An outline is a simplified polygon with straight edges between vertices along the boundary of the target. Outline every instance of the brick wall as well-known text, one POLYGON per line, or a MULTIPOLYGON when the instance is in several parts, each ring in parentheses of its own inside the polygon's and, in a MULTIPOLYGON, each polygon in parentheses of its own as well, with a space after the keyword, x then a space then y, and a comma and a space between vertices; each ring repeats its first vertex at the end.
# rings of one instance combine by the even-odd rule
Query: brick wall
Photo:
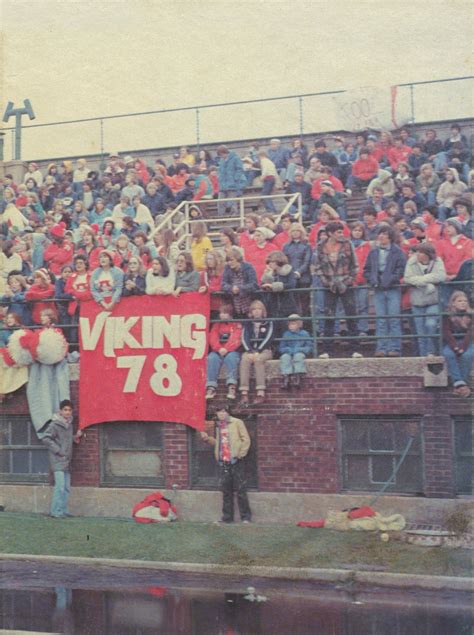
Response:
MULTIPOLYGON (((452 424, 452 416, 470 416, 470 401, 454 396, 448 388, 424 388, 422 377, 307 377, 300 393, 287 393, 282 390, 280 377, 269 379, 267 402, 259 407, 250 407, 248 413, 257 415, 258 443, 258 474, 259 490, 271 492, 336 493, 341 491, 340 457, 337 421, 340 416, 405 415, 420 422, 423 430, 424 494, 429 497, 452 497, 454 493, 454 474, 452 424)), ((188 428, 175 424, 164 424, 164 465, 167 489, 176 483, 183 490, 189 486, 188 428)), ((73 485, 97 486, 100 482, 99 426, 91 426, 76 450, 73 463, 73 485)), ((4 404, 4 414, 28 414, 25 393, 22 389, 4 404)), ((72 382, 72 395, 75 400, 77 393, 77 382, 72 382)), ((245 420, 245 413, 239 415, 245 420)))

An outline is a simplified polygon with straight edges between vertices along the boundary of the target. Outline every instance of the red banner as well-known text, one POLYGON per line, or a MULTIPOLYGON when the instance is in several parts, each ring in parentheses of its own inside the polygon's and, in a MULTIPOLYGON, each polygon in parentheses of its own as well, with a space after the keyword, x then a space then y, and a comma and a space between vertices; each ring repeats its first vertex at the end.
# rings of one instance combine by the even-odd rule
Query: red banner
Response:
POLYGON ((182 423, 200 430, 204 429, 205 408, 206 359, 208 350, 209 294, 187 293, 177 298, 165 296, 148 296, 123 298, 112 312, 106 312, 94 301, 81 303, 80 328, 80 377, 79 384, 80 410, 79 414, 80 428, 107 421, 161 421, 182 423))

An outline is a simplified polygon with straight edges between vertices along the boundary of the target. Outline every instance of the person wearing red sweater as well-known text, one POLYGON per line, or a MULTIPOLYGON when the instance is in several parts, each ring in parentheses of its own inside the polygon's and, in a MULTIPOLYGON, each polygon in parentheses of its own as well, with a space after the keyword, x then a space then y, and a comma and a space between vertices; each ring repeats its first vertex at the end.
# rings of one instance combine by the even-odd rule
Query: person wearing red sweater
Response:
POLYGON ((408 158, 412 151, 411 147, 404 145, 402 137, 397 136, 394 140, 394 145, 388 152, 387 156, 390 166, 395 173, 398 169, 398 167, 400 162, 408 163, 408 158))
POLYGON ((74 272, 68 277, 65 288, 65 292, 73 296, 74 300, 69 303, 68 310, 68 314, 71 316, 78 314, 79 302, 91 300, 92 296, 90 290, 90 278, 89 265, 86 255, 79 254, 74 257, 74 272))
POLYGON ((270 242, 275 236, 274 232, 264 227, 257 227, 254 233, 254 240, 245 247, 244 248, 245 260, 253 266, 256 272, 258 283, 260 283, 267 264, 267 256, 273 251, 277 250, 276 246, 270 242))
POLYGON ((65 222, 61 222, 51 228, 50 233, 53 242, 45 249, 43 258, 45 264, 51 273, 52 273, 56 276, 60 275, 62 268, 67 264, 71 264, 74 253, 73 246, 64 239, 66 227, 65 222))
MULTIPOLYGON (((358 315, 368 315, 369 307, 369 298, 368 293, 367 282, 363 275, 363 272, 368 255, 374 244, 367 240, 365 225, 360 221, 355 221, 351 228, 351 240, 356 256, 359 268, 354 281, 354 285, 356 305, 358 315)), ((357 320, 357 328, 360 336, 366 335, 368 331, 369 325, 367 317, 363 317, 357 320)))
POLYGON ((242 333, 242 325, 237 322, 227 322, 233 318, 233 308, 231 304, 223 304, 220 308, 219 317, 222 321, 213 325, 209 338, 210 350, 207 361, 206 399, 211 399, 215 396, 218 383, 218 378, 221 367, 224 366, 228 391, 227 396, 228 399, 235 399, 238 379, 238 371, 240 360, 240 354, 238 351, 241 345, 242 333))
POLYGON ((444 237, 444 224, 438 220, 438 208, 434 205, 428 205, 423 208, 422 214, 422 218, 426 225, 425 233, 428 241, 435 243, 440 240, 444 237))
POLYGON ((320 209, 318 216, 318 221, 312 227, 308 237, 309 242, 312 248, 315 249, 318 239, 319 231, 324 228, 331 221, 339 221, 344 225, 343 235, 348 238, 350 237, 350 229, 340 219, 336 211, 331 207, 329 205, 323 204, 320 209))
POLYGON ((255 231, 259 225, 260 219, 259 215, 255 213, 250 213, 245 216, 244 223, 246 230, 240 233, 239 234, 239 246, 245 251, 248 247, 253 245, 254 239, 254 235, 255 231))
POLYGON ((51 281, 48 271, 45 268, 41 268, 33 272, 33 285, 25 292, 25 298, 28 302, 34 300, 32 312, 32 319, 37 324, 41 324, 41 312, 46 309, 51 309, 55 315, 56 320, 58 316, 56 307, 53 302, 40 301, 54 298, 55 292, 55 288, 51 281))
MULTIPOLYGON (((224 258, 221 251, 212 249, 205 254, 205 269, 200 272, 200 282, 199 293, 210 293, 221 292, 223 271, 225 265, 224 258)), ((216 316, 220 309, 222 301, 222 297, 218 295, 211 295, 210 307, 211 309, 211 317, 216 316)))
POLYGON ((287 213, 281 216, 280 220, 280 224, 283 230, 279 233, 272 239, 272 243, 276 246, 277 250, 282 251, 285 244, 290 242, 289 229, 290 231, 291 226, 295 219, 293 218, 291 214, 287 213))
POLYGON ((311 198, 314 200, 319 200, 321 193, 321 183, 324 181, 330 181, 333 187, 336 192, 344 192, 344 187, 341 181, 337 177, 333 176, 330 168, 324 167, 322 170, 322 175, 318 178, 314 180, 311 190, 311 198))
POLYGON ((362 148, 360 151, 359 158, 352 164, 352 174, 348 181, 348 185, 350 188, 355 187, 366 188, 377 175, 379 168, 379 163, 373 156, 369 155, 369 152, 367 148, 362 148))
POLYGON ((462 264, 473 257, 473 251, 474 241, 470 239, 462 234, 462 226, 456 218, 451 218, 446 221, 445 228, 445 237, 436 243, 436 250, 439 256, 444 262, 447 275, 446 280, 449 281, 455 278, 462 264))

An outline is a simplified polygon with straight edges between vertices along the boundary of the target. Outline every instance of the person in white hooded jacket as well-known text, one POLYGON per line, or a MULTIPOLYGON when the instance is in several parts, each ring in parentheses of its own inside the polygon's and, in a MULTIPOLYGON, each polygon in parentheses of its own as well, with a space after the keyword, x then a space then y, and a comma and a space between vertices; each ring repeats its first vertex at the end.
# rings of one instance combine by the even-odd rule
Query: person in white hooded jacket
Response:
POLYGON ((410 293, 411 310, 414 318, 415 330, 417 335, 418 351, 422 357, 439 353, 439 348, 438 344, 440 327, 440 309, 438 289, 438 285, 446 280, 446 270, 442 259, 436 255, 435 247, 430 243, 422 243, 416 247, 415 254, 409 258, 405 268, 404 279, 405 283, 411 286, 410 293))
POLYGON ((439 212, 438 219, 443 222, 452 214, 454 200, 460 197, 467 189, 467 185, 460 180, 457 170, 452 168, 447 168, 445 172, 446 176, 446 180, 441 184, 437 192, 436 200, 439 207, 439 212))

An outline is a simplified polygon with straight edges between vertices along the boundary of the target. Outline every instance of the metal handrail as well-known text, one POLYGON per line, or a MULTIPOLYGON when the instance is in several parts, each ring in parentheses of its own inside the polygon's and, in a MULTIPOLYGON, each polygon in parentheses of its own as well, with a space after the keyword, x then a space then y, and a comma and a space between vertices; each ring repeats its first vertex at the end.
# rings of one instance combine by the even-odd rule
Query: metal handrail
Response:
MULTIPOLYGON (((396 319, 400 320, 414 317, 409 311, 396 314, 370 314, 344 315, 340 317, 316 313, 301 317, 302 322, 311 322, 313 332, 310 336, 312 340, 314 357, 317 357, 318 342, 334 341, 335 337, 327 337, 317 333, 317 323, 323 323, 328 320, 335 320, 343 319, 344 321, 366 319, 376 320, 381 319, 396 319)), ((401 333, 401 341, 424 339, 437 339, 440 352, 442 349, 443 341, 442 336, 441 319, 449 314, 443 309, 440 302, 438 302, 438 312, 431 314, 424 313, 416 315, 419 317, 429 316, 439 318, 437 333, 430 335, 411 333, 401 333)), ((344 335, 343 341, 366 341, 371 342, 383 339, 393 339, 393 335, 382 336, 378 335, 360 335, 354 336, 344 335)), ((317 291, 327 291, 327 287, 319 286, 308 287, 281 291, 277 293, 294 293, 309 292, 313 295, 317 291)), ((18 301, 19 304, 34 304, 38 302, 61 304, 68 304, 72 300, 49 298, 47 299, 18 301)), ((472 285, 474 281, 450 281, 441 284, 448 286, 472 285)), ((265 320, 274 323, 288 322, 288 317, 280 317, 268 316, 265 320)), ((67 331, 78 328, 78 323, 72 324, 56 324, 57 327, 67 331)), ((251 318, 227 319, 225 322, 243 323, 255 321, 251 318)), ((413 285, 399 284, 390 288, 411 289, 413 285)), ((262 290, 258 290, 251 295, 260 296, 273 293, 262 290)), ((29 325, 24 328, 35 330, 42 328, 42 325, 29 325)), ((356 285, 354 289, 374 289, 368 285, 356 285)), ((210 324, 223 322, 219 319, 210 318, 210 324)), ((225 292, 214 292, 212 296, 226 296, 225 292)), ((7 326, 0 324, 0 331, 9 330, 7 326)), ((274 341, 279 342, 282 338, 276 337, 274 341)), ((71 345, 77 345, 77 342, 70 342, 71 345)))
MULTIPOLYGON (((296 99, 301 99, 311 97, 324 96, 340 94, 347 92, 347 89, 332 91, 324 91, 283 96, 234 101, 200 105, 187 106, 176 108, 170 108, 130 113, 125 113, 113 115, 105 115, 93 117, 77 119, 24 125, 23 129, 91 122, 96 121, 102 121, 123 118, 177 112, 181 112, 233 106, 296 99)), ((396 84, 399 87, 408 87, 431 84, 470 80, 474 79, 474 76, 463 76, 461 77, 456 77, 396 84)), ((1 128, 3 131, 14 130, 13 126, 1 128)))

